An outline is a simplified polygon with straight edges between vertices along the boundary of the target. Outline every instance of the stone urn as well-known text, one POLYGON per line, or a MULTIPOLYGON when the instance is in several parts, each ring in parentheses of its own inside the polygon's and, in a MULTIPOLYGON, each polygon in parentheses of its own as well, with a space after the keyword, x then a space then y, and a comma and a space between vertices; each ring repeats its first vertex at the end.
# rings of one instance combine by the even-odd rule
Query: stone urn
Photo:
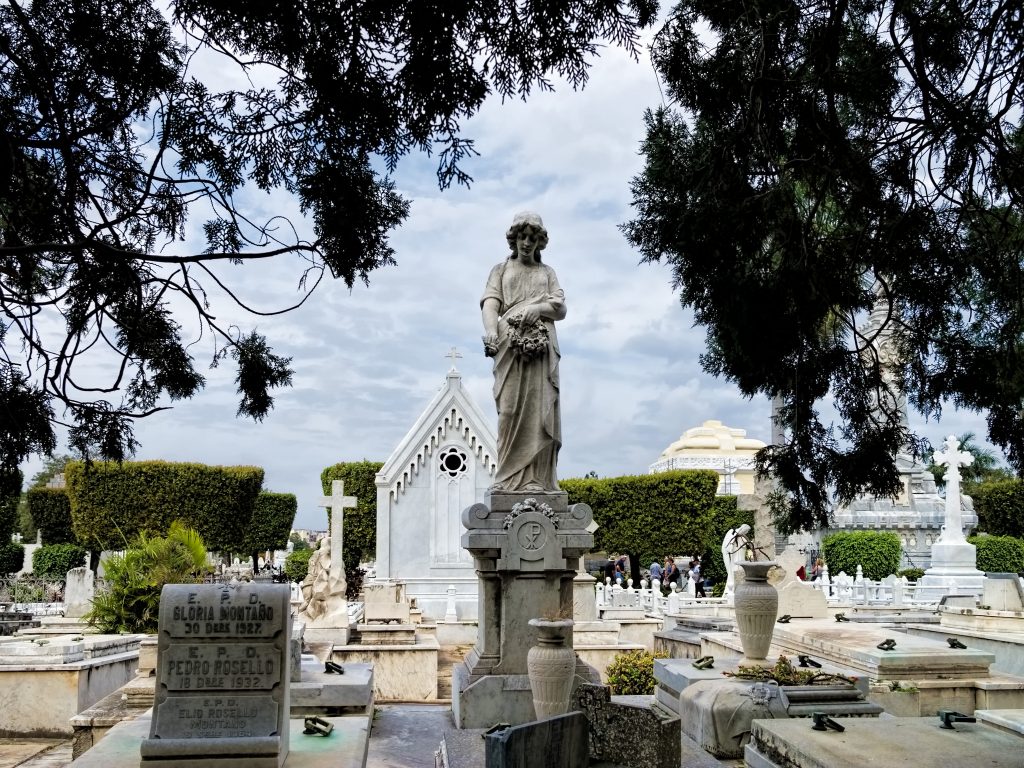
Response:
POLYGON ((576 663, 574 648, 566 644, 567 633, 572 631, 573 619, 546 619, 534 618, 528 623, 538 629, 538 643, 529 649, 527 656, 527 669, 533 697, 535 713, 538 720, 567 713, 568 709, 576 663))
POLYGON ((774 586, 768 583, 767 578, 769 570, 777 565, 774 561, 746 561, 738 564, 744 569, 744 580, 736 585, 734 600, 735 619, 745 658, 752 660, 761 660, 766 658, 772 638, 778 607, 778 594, 774 586))

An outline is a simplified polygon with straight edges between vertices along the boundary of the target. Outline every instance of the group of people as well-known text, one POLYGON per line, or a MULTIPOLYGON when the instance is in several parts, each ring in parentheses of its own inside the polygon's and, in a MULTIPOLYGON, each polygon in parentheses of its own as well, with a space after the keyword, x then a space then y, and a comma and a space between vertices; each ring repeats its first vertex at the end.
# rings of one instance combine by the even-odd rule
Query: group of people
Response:
POLYGON ((652 562, 650 569, 652 583, 658 581, 668 586, 673 583, 682 584, 688 580, 694 583, 695 597, 706 597, 705 586, 699 557, 692 558, 685 567, 685 571, 681 570, 672 556, 665 558, 663 567, 656 562, 652 562))

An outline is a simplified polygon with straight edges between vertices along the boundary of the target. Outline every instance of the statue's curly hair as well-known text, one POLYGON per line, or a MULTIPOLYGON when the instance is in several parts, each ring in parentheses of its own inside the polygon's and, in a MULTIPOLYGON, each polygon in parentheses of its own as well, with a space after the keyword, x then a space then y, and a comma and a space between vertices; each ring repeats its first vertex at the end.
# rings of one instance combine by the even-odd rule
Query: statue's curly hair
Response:
POLYGON ((548 244, 548 233, 539 215, 530 211, 516 214, 512 225, 506 233, 506 239, 511 251, 511 258, 517 258, 515 243, 520 233, 528 227, 532 228, 538 233, 538 243, 535 256, 537 261, 541 262, 541 252, 548 244))

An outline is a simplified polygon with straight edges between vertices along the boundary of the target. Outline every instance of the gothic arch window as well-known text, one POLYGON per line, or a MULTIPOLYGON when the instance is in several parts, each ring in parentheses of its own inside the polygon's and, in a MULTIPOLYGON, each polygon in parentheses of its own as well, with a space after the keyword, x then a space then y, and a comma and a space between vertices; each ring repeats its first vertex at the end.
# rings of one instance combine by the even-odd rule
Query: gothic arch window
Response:
POLYGON ((450 477, 455 478, 463 474, 467 471, 468 467, 467 461, 468 457, 465 451, 455 446, 451 446, 442 450, 438 455, 438 468, 441 473, 450 477))

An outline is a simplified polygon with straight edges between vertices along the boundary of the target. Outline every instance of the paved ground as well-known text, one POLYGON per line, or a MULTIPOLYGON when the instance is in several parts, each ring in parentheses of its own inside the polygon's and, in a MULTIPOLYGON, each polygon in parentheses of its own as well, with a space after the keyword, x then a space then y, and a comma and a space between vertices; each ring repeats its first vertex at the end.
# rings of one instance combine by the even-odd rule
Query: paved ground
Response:
POLYGON ((71 763, 72 758, 71 740, 64 741, 53 739, 0 739, 0 768, 63 768, 71 763))
MULTIPOLYGON (((377 706, 369 742, 366 768, 434 768, 434 755, 446 733, 451 734, 455 730, 449 705, 381 704, 377 706)), ((0 768, 66 768, 71 762, 71 742, 49 739, 0 739, 0 768)), ((694 752, 689 760, 684 759, 684 765, 699 768, 718 766, 725 768, 742 768, 743 760, 718 762, 694 746, 694 752)), ((479 732, 457 732, 449 740, 449 748, 476 753, 477 745, 464 737, 479 738, 479 732)), ((464 760, 461 764, 473 764, 464 760)), ((611 766, 603 764, 600 768, 611 766)))
POLYGON ((445 733, 454 729, 450 707, 445 705, 395 705, 381 704, 376 706, 376 712, 371 730, 366 768, 435 768, 434 756, 445 733))

